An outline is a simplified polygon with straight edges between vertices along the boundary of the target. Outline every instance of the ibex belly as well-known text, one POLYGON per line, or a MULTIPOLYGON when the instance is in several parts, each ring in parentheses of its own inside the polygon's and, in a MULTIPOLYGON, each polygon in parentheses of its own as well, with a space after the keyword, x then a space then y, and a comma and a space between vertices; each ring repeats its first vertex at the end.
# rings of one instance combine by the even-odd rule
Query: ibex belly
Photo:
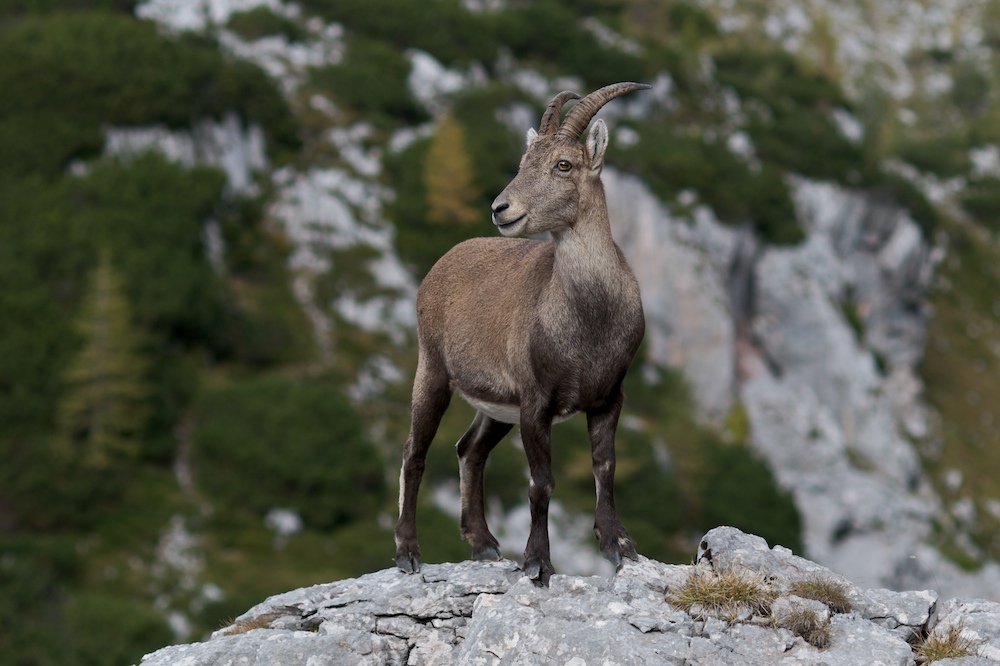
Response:
MULTIPOLYGON (((469 404, 481 412, 493 419, 505 423, 516 424, 520 424, 520 405, 513 403, 502 403, 486 401, 471 397, 458 390, 459 395, 469 404)), ((578 412, 573 411, 558 414, 553 418, 553 423, 560 423, 568 420, 578 412)))

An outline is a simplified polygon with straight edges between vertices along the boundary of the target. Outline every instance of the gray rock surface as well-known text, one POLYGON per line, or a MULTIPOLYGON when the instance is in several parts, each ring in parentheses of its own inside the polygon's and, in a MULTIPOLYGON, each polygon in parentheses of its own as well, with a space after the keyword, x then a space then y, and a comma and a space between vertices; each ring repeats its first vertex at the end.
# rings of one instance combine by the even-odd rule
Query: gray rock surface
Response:
POLYGON ((980 657, 1000 662, 1000 604, 978 599, 949 599, 941 604, 936 625, 930 633, 942 638, 955 629, 963 639, 972 643, 976 648, 976 654, 980 657))
POLYGON ((971 646, 971 655, 952 662, 964 666, 1000 663, 1000 603, 955 598, 939 604, 934 591, 896 592, 860 588, 834 572, 733 528, 722 527, 705 534, 694 565, 668 565, 644 558, 625 564, 613 578, 554 575, 546 588, 522 577, 512 561, 425 565, 421 573, 410 576, 392 568, 352 579, 295 590, 266 599, 204 642, 166 647, 143 658, 142 666, 186 666, 298 664, 432 665, 639 664, 758 665, 774 664, 881 665, 905 666, 917 663, 911 644, 926 632, 944 635, 957 626, 971 646), (692 610, 681 601, 688 582, 695 574, 714 581, 734 572, 765 591, 770 603, 729 620, 704 608, 692 610), (821 650, 790 629, 788 617, 804 610, 811 612, 828 639, 821 650), (829 597, 804 599, 801 581, 822 581, 847 599, 846 607, 829 597))
POLYGON ((929 434, 929 418, 920 398, 922 387, 916 368, 924 347, 928 314, 925 299, 936 259, 933 251, 908 213, 873 194, 797 177, 789 183, 805 240, 794 246, 774 247, 761 244, 745 229, 722 226, 707 208, 695 206, 691 213, 676 213, 635 177, 607 168, 603 176, 615 237, 635 270, 643 292, 650 360, 683 371, 705 420, 719 422, 735 401, 743 404, 750 424, 751 443, 795 501, 801 515, 807 556, 867 586, 900 589, 933 585, 954 596, 973 595, 1000 598, 1000 567, 991 561, 974 573, 960 570, 934 549, 933 523, 951 524, 948 508, 926 480, 912 442, 929 434))
POLYGON ((715 221, 707 210, 698 215, 694 224, 675 216, 649 190, 641 180, 606 167, 603 176, 615 239, 626 255, 643 291, 643 303, 647 321, 645 342, 649 349, 649 358, 656 363, 681 369, 692 386, 700 411, 710 419, 724 416, 735 397, 736 375, 736 332, 727 285, 728 270, 738 253, 739 235, 715 221))

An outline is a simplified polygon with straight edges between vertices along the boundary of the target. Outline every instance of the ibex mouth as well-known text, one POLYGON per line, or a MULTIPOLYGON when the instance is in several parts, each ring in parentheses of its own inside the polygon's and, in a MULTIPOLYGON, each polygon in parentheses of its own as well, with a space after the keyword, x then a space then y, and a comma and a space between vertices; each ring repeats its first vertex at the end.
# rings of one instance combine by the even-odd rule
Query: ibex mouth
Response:
POLYGON ((503 230, 512 228, 516 224, 522 221, 526 216, 526 214, 523 214, 512 220, 507 222, 503 222, 494 215, 494 223, 498 229, 503 230))

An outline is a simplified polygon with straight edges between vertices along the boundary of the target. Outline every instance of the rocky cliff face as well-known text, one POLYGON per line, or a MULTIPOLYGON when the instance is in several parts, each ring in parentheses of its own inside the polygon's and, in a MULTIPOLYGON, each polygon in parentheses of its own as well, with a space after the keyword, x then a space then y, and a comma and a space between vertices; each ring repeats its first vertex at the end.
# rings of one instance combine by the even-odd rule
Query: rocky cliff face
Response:
POLYGON ((419 575, 407 575, 392 568, 349 580, 305 588, 271 597, 201 643, 168 647, 144 657, 143 666, 234 664, 574 664, 803 664, 914 664, 927 635, 944 640, 951 636, 962 658, 940 664, 988 664, 1000 659, 1000 604, 973 600, 940 600, 935 592, 897 592, 859 587, 834 572, 732 528, 716 528, 703 537, 695 565, 668 565, 643 558, 626 564, 613 578, 554 575, 546 589, 522 577, 513 561, 426 565, 419 575), (760 591, 757 602, 741 601, 739 590, 718 605, 692 591, 691 581, 711 582, 733 578, 760 591))
POLYGON ((747 412, 754 446, 768 462, 780 484, 793 493, 802 514, 808 555, 860 582, 899 589, 932 584, 953 593, 995 596, 1000 592, 1000 572, 993 564, 972 575, 961 571, 929 546, 933 521, 943 510, 924 478, 911 438, 927 435, 927 417, 920 402, 921 384, 914 369, 922 354, 928 313, 924 301, 936 256, 906 212, 870 194, 801 179, 793 183, 797 213, 808 236, 802 244, 785 248, 760 246, 749 233, 719 224, 707 208, 697 208, 688 220, 673 215, 639 180, 608 168, 604 178, 617 239, 637 272, 646 304, 651 361, 683 369, 706 419, 721 419, 738 401, 747 412))

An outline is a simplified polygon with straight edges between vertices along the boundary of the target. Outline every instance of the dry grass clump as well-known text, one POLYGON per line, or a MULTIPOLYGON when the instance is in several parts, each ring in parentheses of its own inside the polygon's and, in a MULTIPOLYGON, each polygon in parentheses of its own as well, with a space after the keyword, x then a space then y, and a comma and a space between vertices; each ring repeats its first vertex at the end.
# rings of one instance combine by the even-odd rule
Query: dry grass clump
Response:
POLYGON ((788 593, 805 599, 818 601, 827 606, 832 613, 849 613, 852 609, 852 604, 843 585, 827 578, 819 575, 793 582, 789 587, 788 593))
POLYGON ((667 593, 666 600, 674 606, 698 616, 709 616, 730 621, 756 616, 765 616, 770 614, 770 604, 776 597, 775 592, 766 585, 764 578, 761 574, 732 567, 723 570, 713 571, 695 570, 674 594, 667 593))
MULTIPOLYGON (((681 586, 664 596, 668 602, 698 618, 713 617, 728 621, 759 621, 752 618, 763 618, 766 626, 785 628, 819 650, 827 648, 831 642, 831 625, 826 611, 798 607, 778 617, 772 615, 772 604, 779 595, 767 582, 763 574, 730 567, 718 570, 694 569, 681 586)), ((823 603, 833 612, 850 612, 851 606, 842 585, 816 577, 792 585, 791 594, 823 603)))
POLYGON ((788 614, 777 625, 787 629, 815 647, 822 650, 829 646, 831 639, 831 632, 829 622, 813 610, 801 609, 788 614))
POLYGON ((233 622, 233 621, 226 622, 221 630, 221 635, 234 635, 246 633, 253 630, 270 627, 271 617, 265 613, 265 614, 233 622))
POLYGON ((942 635, 931 633, 922 641, 913 647, 917 663, 926 664, 948 658, 959 658, 973 655, 974 642, 970 639, 962 636, 964 625, 950 626, 946 634, 942 635))

